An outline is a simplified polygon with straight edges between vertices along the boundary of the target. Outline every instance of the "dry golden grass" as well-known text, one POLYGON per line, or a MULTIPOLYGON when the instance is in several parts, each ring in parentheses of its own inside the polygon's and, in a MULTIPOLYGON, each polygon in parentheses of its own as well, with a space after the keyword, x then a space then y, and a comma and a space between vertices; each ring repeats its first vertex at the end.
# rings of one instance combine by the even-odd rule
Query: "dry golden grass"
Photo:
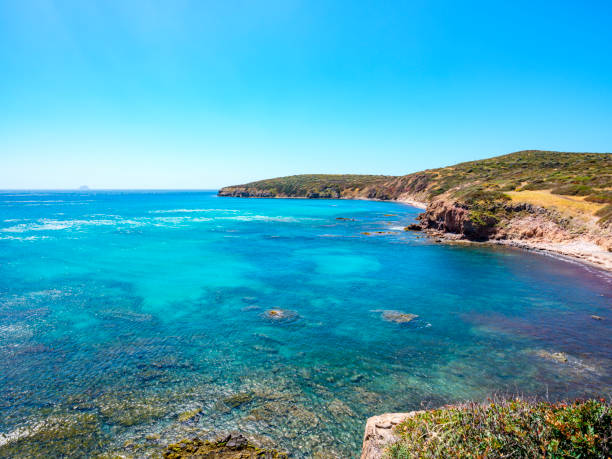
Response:
POLYGON ((574 216, 583 216, 587 215, 592 216, 599 210, 606 205, 585 201, 583 196, 569 196, 553 194, 548 190, 531 190, 529 191, 522 191, 506 192, 507 195, 511 197, 512 201, 519 202, 526 202, 535 205, 548 208, 552 207, 556 208, 559 212, 570 214, 574 216))

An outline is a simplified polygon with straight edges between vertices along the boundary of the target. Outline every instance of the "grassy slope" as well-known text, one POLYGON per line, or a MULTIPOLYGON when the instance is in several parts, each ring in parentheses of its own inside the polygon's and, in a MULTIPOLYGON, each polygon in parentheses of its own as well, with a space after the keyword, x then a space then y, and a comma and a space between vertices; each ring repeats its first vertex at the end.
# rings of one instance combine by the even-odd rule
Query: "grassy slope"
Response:
MULTIPOLYGON (((425 171, 408 177, 419 176, 421 181, 426 183, 425 192, 429 199, 442 195, 458 203, 469 211, 472 221, 480 225, 493 225, 500 220, 510 218, 507 202, 511 200, 527 202, 548 208, 552 207, 561 212, 570 214, 585 213, 588 206, 583 206, 582 212, 575 203, 578 199, 599 204, 594 213, 602 225, 609 224, 612 217, 612 154, 580 153, 567 153, 544 151, 522 151, 493 158, 463 163, 449 167, 425 171), (551 195, 579 197, 573 200, 547 198, 547 194, 551 195), (520 199, 521 193, 526 199, 520 199)), ((592 205, 587 211, 594 210, 592 205)))
POLYGON ((400 441, 389 448, 389 457, 396 459, 419 457, 426 458, 449 457, 492 458, 504 457, 517 458, 544 457, 604 458, 612 455, 612 406, 603 400, 576 401, 569 404, 562 403, 534 402, 517 399, 513 400, 502 400, 487 404, 470 403, 417 413, 396 427, 396 431, 400 437, 400 441))
POLYGON ((254 195, 261 193, 269 194, 273 196, 302 197, 320 197, 339 196, 347 190, 359 191, 368 187, 380 185, 389 180, 389 176, 373 175, 329 174, 304 174, 263 180, 236 186, 223 188, 220 193, 236 190, 245 190, 254 195))

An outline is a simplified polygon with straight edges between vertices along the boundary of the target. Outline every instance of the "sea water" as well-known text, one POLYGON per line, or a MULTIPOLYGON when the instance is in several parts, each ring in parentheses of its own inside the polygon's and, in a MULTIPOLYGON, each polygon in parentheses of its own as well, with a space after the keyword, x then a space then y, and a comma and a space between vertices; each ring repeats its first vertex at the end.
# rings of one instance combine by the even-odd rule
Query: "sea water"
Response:
POLYGON ((582 265, 514 249, 441 244, 404 229, 421 211, 398 203, 358 201, 217 198, 215 192, 1 192, 0 197, 0 456, 33 456, 117 454, 140 456, 159 455, 165 444, 187 437, 213 438, 225 432, 239 431, 265 445, 273 445, 298 457, 357 457, 366 420, 370 415, 435 407, 465 400, 510 395, 546 397, 552 400, 612 394, 612 279, 607 275, 582 265), (397 323, 397 312, 416 315, 413 320, 397 323))

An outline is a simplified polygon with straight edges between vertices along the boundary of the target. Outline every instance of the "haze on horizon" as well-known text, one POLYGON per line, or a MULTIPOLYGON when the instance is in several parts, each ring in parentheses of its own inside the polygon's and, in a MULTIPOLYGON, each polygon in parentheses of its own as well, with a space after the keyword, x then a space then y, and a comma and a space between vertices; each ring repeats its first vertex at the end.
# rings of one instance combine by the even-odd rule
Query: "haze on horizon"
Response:
POLYGON ((363 173, 396 175, 525 149, 612 152, 612 3, 604 1, 580 2, 393 1, 387 2, 270 0, 258 2, 143 1, 24 0, 0 2, 0 189, 106 188, 207 189, 272 177, 304 173, 363 173))

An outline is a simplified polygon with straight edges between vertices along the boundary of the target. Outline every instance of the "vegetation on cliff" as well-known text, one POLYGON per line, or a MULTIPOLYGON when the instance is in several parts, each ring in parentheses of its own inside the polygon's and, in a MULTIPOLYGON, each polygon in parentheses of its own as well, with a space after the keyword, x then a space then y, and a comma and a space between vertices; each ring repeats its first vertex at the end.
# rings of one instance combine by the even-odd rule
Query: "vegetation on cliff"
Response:
POLYGON ((373 175, 329 174, 304 174, 257 181, 242 185, 226 187, 219 191, 219 196, 262 197, 292 197, 315 198, 339 198, 344 196, 348 193, 358 194, 369 187, 380 185, 389 180, 389 176, 373 175))
POLYGON ((576 401, 572 403, 531 402, 519 399, 497 401, 486 404, 471 403, 415 413, 395 428, 401 440, 389 447, 388 454, 391 458, 398 459, 418 457, 428 458, 447 457, 491 458, 503 457, 514 458, 549 457, 594 458, 608 458, 612 453, 612 406, 603 400, 576 401))
MULTIPOLYGON (((594 212, 601 224, 608 224, 612 213, 612 154, 580 153, 567 153, 544 151, 523 151, 488 159, 469 162, 417 174, 424 185, 424 190, 430 199, 439 195, 445 195, 462 207, 468 210, 470 220, 478 227, 491 227, 517 210, 514 206, 507 205, 512 200, 547 207, 547 203, 539 195, 550 194, 577 197, 581 200, 602 204, 594 212)), ((566 205, 571 206, 576 200, 557 200, 554 206, 563 210, 566 205)))

